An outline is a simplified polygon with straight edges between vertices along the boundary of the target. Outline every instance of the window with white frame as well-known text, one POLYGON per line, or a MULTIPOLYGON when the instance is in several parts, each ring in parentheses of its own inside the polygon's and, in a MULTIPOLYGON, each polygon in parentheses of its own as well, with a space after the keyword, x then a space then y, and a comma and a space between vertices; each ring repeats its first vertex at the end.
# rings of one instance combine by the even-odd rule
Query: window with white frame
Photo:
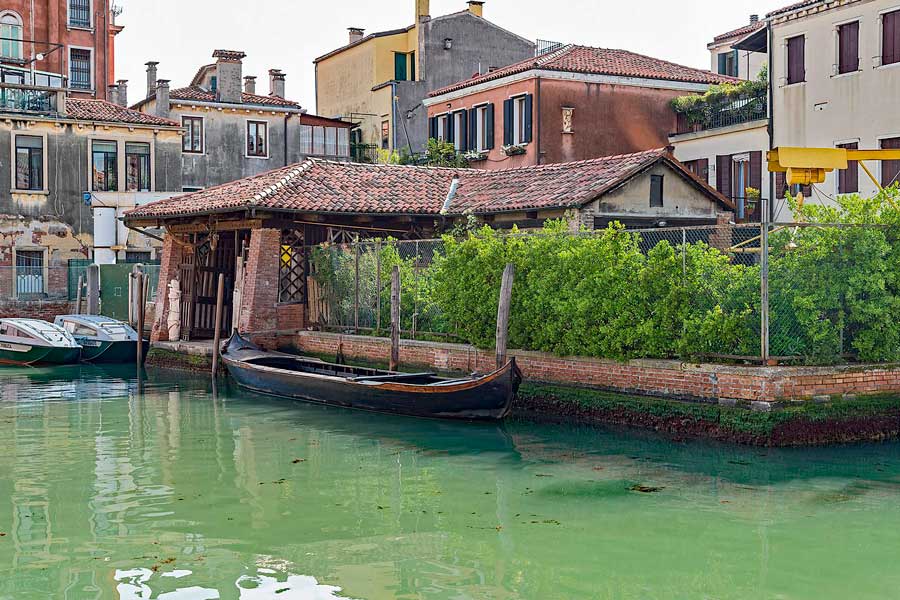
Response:
POLYGON ((348 128, 337 128, 337 156, 342 157, 350 157, 350 136, 348 128))
POLYGON ((204 142, 203 138, 204 134, 204 121, 202 117, 182 116, 182 125, 185 129, 185 134, 182 139, 183 145, 183 152, 198 154, 203 153, 204 149, 204 142))
POLYGON ((478 152, 482 152, 488 149, 488 141, 487 137, 488 129, 488 106, 486 105, 474 108, 476 123, 475 129, 476 137, 474 147, 478 152))
POLYGON ((116 141, 93 140, 91 144, 92 186, 92 191, 118 191, 118 145, 116 141))
POLYGON ((315 155, 324 155, 325 149, 325 128, 321 126, 315 126, 313 129, 313 142, 312 153, 315 155))
POLYGON ((337 153, 337 130, 333 127, 325 127, 325 155, 330 156, 335 156, 337 153))
POLYGON ((9 11, 0 15, 0 57, 13 60, 23 60, 23 25, 21 17, 17 14, 9 11))
POLYGON ((260 121, 247 121, 247 157, 268 158, 268 140, 267 123, 260 121))
POLYGON ((91 0, 68 0, 68 21, 70 26, 87 28, 91 27, 91 0))
POLYGON ((465 111, 458 111, 452 115, 453 126, 454 130, 453 141, 454 148, 459 152, 465 150, 464 146, 466 125, 465 120, 465 111))
POLYGON ((40 136, 24 135, 15 135, 15 190, 39 191, 44 189, 45 176, 44 169, 44 138, 40 136))
POLYGON ((92 50, 80 48, 70 48, 69 63, 70 87, 83 90, 89 90, 93 89, 92 69, 92 50))
POLYGON ((437 123, 437 132, 436 139, 443 141, 447 139, 447 129, 448 115, 442 115, 437 117, 436 121, 437 123))
POLYGON ((312 153, 312 143, 313 127, 310 125, 301 125, 299 135, 300 133, 299 141, 301 154, 308 155, 312 153))
POLYGON ((146 192, 151 191, 152 180, 151 171, 151 147, 149 143, 130 142, 126 142, 125 146, 126 160, 126 191, 146 192))
POLYGON ((526 96, 513 98, 513 144, 518 145, 526 143, 526 96))

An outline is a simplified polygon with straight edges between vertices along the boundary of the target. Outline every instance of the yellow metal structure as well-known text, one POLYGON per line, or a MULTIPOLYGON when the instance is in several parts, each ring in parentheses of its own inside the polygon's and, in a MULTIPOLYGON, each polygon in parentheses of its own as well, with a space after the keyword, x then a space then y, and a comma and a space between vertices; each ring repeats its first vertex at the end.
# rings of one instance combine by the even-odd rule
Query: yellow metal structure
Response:
POLYGON ((900 150, 856 150, 840 148, 813 148, 781 147, 768 152, 767 156, 769 171, 786 173, 786 185, 807 185, 823 183, 827 174, 836 170, 846 170, 851 161, 856 161, 879 190, 883 189, 880 183, 865 164, 866 161, 900 160, 900 150))

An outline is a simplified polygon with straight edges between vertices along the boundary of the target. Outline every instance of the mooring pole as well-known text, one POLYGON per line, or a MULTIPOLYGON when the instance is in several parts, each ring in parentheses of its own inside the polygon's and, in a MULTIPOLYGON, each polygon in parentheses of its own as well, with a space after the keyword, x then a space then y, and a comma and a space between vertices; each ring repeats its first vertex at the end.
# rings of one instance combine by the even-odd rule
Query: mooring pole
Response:
POLYGON ((217 295, 215 317, 215 326, 213 350, 212 365, 212 376, 214 379, 217 375, 220 349, 220 344, 223 314, 224 310, 224 300, 225 278, 224 273, 219 273, 218 280, 217 295))
POLYGON ((82 296, 84 281, 84 275, 79 275, 78 279, 76 297, 76 301, 75 314, 81 314, 82 296))
POLYGON ((389 370, 396 371, 399 366, 400 326, 400 301, 401 297, 400 290, 400 274, 399 265, 394 265, 391 276, 391 352, 389 370))
POLYGON ((507 359, 508 331, 512 290, 515 271, 515 266, 510 263, 505 267, 502 278, 498 310, 496 336, 496 358, 497 368, 499 369, 506 365, 507 359))
MULTIPOLYGON (((136 354, 137 366, 139 370, 143 364, 143 340, 145 304, 142 300, 137 306, 137 345, 136 354)), ((134 277, 134 285, 137 289, 137 297, 143 300, 144 295, 145 277, 143 276, 134 277)))

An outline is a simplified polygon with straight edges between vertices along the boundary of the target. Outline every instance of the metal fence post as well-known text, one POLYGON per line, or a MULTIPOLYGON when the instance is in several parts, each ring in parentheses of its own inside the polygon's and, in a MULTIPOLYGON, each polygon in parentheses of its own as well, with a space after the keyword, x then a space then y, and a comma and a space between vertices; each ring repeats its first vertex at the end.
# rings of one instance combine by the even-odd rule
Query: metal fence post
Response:
MULTIPOLYGON (((768 362, 770 357, 769 338, 769 237, 769 226, 767 222, 761 223, 760 241, 761 303, 761 334, 760 338, 761 346, 761 358, 764 365, 768 362)), ((764 216, 763 221, 767 221, 764 216)))
POLYGON ((686 235, 686 229, 682 228, 682 246, 681 248, 682 260, 683 276, 686 277, 686 246, 687 242, 686 235))
POLYGON ((376 331, 381 331, 381 293, 382 289, 381 280, 381 240, 376 241, 376 327, 375 325, 376 331))
POLYGON ((355 279, 354 302, 354 326, 358 334, 359 324, 359 304, 360 282, 360 242, 356 241, 354 245, 355 249, 355 279))
POLYGON ((417 334, 418 308, 419 280, 419 241, 416 239, 415 246, 414 271, 414 308, 412 322, 412 334, 414 340, 417 334))

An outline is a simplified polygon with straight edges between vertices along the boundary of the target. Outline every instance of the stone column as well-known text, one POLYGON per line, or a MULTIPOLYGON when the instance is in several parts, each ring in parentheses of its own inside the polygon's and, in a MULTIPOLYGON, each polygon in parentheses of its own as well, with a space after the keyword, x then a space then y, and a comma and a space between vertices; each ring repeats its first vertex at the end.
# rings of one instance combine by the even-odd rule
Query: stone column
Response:
POLYGON ((180 275, 180 267, 183 261, 184 246, 177 243, 171 235, 166 235, 162 250, 162 254, 154 321, 151 334, 151 341, 168 341, 168 329, 166 323, 169 305, 168 296, 168 283, 180 275))
MULTIPOLYGON (((277 312, 280 260, 281 231, 277 229, 254 229, 251 234, 245 271, 241 313, 239 321, 239 332, 244 333, 275 331, 278 327, 277 312)), ((266 335, 264 339, 256 339, 259 344, 275 337, 266 335)))

